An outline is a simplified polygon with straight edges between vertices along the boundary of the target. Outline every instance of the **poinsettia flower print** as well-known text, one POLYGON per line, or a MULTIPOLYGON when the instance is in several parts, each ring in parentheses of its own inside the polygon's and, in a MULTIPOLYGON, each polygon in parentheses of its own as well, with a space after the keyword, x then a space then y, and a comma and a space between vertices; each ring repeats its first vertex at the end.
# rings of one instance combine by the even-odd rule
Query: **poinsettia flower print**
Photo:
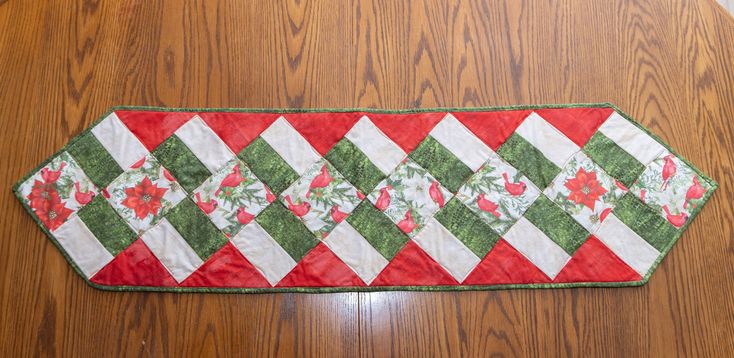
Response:
POLYGON ((26 197, 29 199, 31 207, 44 225, 52 231, 58 228, 74 211, 67 208, 55 188, 51 185, 36 180, 31 193, 26 197))
POLYGON ((50 200, 43 206, 36 211, 36 213, 43 223, 51 230, 57 229, 73 212, 73 211, 65 206, 65 203, 59 200, 50 200))
POLYGON ((582 152, 578 152, 570 159, 548 188, 544 189, 544 194, 569 214, 589 232, 593 233, 613 209, 618 201, 626 192, 624 186, 618 185, 615 179, 607 173, 582 152))
POLYGON ((62 152, 25 181, 19 188, 19 192, 40 221, 51 231, 58 228, 75 212, 85 205, 89 203, 96 193, 97 189, 68 152, 62 152))
POLYGON ((593 211, 595 208, 595 204, 607 191, 600 183, 597 179, 596 172, 592 171, 587 172, 583 167, 579 167, 577 172, 574 178, 567 179, 565 186, 570 192, 567 199, 574 202, 576 204, 581 204, 587 207, 593 211))
POLYGON ((55 186, 53 183, 45 183, 38 180, 35 180, 30 194, 26 197, 28 198, 30 207, 34 209, 39 208, 44 205, 44 203, 54 198, 61 200, 55 186))
POLYGON ((157 184, 153 184, 150 179, 146 176, 142 181, 133 187, 124 189, 127 197, 122 203, 125 206, 133 210, 138 219, 143 219, 150 214, 156 215, 161 207, 161 200, 167 190, 166 188, 160 188, 157 184))

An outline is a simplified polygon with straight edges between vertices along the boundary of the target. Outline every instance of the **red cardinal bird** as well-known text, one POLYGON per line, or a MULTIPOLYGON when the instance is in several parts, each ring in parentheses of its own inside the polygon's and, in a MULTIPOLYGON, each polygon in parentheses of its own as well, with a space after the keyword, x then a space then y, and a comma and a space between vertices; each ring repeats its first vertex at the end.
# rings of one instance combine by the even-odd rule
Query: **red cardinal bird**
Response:
POLYGON ((220 188, 227 187, 237 187, 244 179, 241 174, 239 165, 235 165, 231 173, 230 173, 224 178, 220 184, 220 188))
POLYGON ((645 189, 641 189, 640 192, 640 200, 644 203, 645 203, 645 199, 646 193, 645 189))
POLYGON ((145 162, 146 158, 144 156, 143 158, 139 160, 130 166, 131 169, 137 169, 141 167, 142 167, 145 162))
POLYGON ((477 199, 477 204, 480 209, 493 215, 498 218, 500 218, 502 214, 497 211, 497 210, 499 206, 495 203, 485 198, 485 193, 481 193, 477 199))
POLYGON ((387 185, 387 186, 380 189, 380 194, 378 198, 375 203, 375 207, 380 211, 384 211, 389 207, 391 199, 390 195, 388 191, 392 189, 392 185, 387 185))
POLYGON ((678 228, 682 227, 686 222, 688 218, 688 214, 682 213, 675 215, 671 214, 667 205, 663 205, 663 209, 666 214, 666 217, 669 222, 674 226, 678 228))
POLYGON ((601 223, 602 222, 603 222, 612 210, 612 208, 605 208, 601 213, 599 217, 601 223))
POLYGON ((80 188, 80 184, 79 182, 75 182, 75 186, 76 190, 75 195, 75 199, 79 204, 84 205, 90 202, 93 198, 94 197, 94 193, 90 191, 89 190, 85 192, 81 192, 80 188))
POLYGON ((676 165, 673 160, 674 156, 673 154, 669 154, 662 159, 664 159, 664 163, 662 171, 662 175, 663 183, 660 190, 664 190, 666 189, 670 179, 675 175, 677 169, 676 165))
POLYGON ((416 228, 417 224, 415 223, 410 210, 408 210, 403 220, 400 221, 397 225, 403 232, 407 234, 411 232, 416 228))
POLYGON ((341 223, 348 215, 347 213, 340 211, 339 207, 338 205, 334 205, 331 209, 330 213, 333 220, 337 223, 341 223))
POLYGON ((439 208, 443 208, 444 204, 445 204, 443 195, 440 189, 439 190, 439 185, 438 181, 433 181, 429 189, 429 194, 432 200, 438 204, 439 208))
POLYGON ((66 163, 62 162, 58 170, 54 171, 52 171, 47 168, 43 168, 41 171, 41 176, 45 183, 52 183, 57 181, 60 176, 63 169, 64 168, 66 163))
POLYGON ((249 223, 254 219, 254 215, 251 214, 246 212, 246 207, 242 207, 237 210, 237 214, 236 217, 239 223, 245 225, 249 223))
POLYGON ((525 183, 523 182, 513 183, 509 182, 508 173, 506 172, 502 174, 505 182, 505 188, 509 194, 510 193, 513 196, 518 196, 522 194, 523 194, 527 187, 525 183))
POLYGON ((167 180, 171 182, 175 182, 176 180, 167 169, 164 168, 163 171, 164 176, 167 180))
POLYGON ((267 186, 264 186, 264 188, 266 192, 266 200, 270 203, 274 202, 276 199, 275 195, 271 192, 267 186))
POLYGON ((309 189, 306 194, 307 199, 311 194, 311 190, 317 188, 323 188, 327 186, 333 179, 328 172, 326 165, 323 165, 320 174, 315 177, 309 185, 309 189))
POLYGON ((300 204, 294 204, 291 199, 289 195, 286 195, 285 198, 288 204, 288 208, 292 213, 298 217, 301 217, 305 215, 309 212, 310 208, 310 203, 306 202, 304 202, 300 204))
MULTIPOLYGON (((701 198, 705 192, 704 188, 701 185, 699 181, 697 176, 693 176, 693 184, 689 188, 686 194, 685 200, 683 208, 687 208, 687 206, 691 200, 695 200, 701 198)), ((695 204, 690 204, 695 208, 695 204)))
POLYGON ((204 202, 201 200, 200 193, 197 192, 195 195, 196 201, 197 206, 204 212, 207 214, 209 214, 215 210, 217 208, 218 204, 214 199, 212 199, 208 202, 204 202))

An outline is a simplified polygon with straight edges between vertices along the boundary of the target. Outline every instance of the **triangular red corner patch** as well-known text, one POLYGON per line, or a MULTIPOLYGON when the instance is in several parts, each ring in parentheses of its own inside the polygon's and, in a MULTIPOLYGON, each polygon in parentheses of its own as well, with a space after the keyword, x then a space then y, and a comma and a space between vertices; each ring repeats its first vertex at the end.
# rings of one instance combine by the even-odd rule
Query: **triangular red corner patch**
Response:
POLYGON ((331 287, 346 286, 344 287, 364 286, 363 281, 323 243, 319 243, 316 247, 311 250, 275 287, 331 287))
POLYGON ((90 279, 93 283, 112 286, 177 286, 177 282, 148 248, 142 240, 138 239, 127 248, 119 254, 109 263, 90 279))
POLYGON ((371 284, 371 286, 421 286, 444 285, 457 285, 458 283, 445 269, 426 253, 414 242, 411 239, 395 256, 371 284))
POLYGON ((196 113, 186 112, 168 112, 120 110, 115 112, 118 117, 150 152, 154 149, 168 138, 181 126, 196 115, 196 113))
POLYGON ((584 244, 580 246, 571 259, 561 271, 553 282, 614 282, 637 281, 643 280, 641 276, 618 257, 603 243, 598 239, 592 235, 584 244))
POLYGON ((456 118, 493 150, 497 150, 517 128, 532 111, 528 110, 507 110, 509 111, 487 112, 456 112, 451 114, 456 118))
POLYGON ((559 130, 576 144, 583 147, 585 144, 597 130, 609 117, 613 113, 613 108, 587 108, 582 107, 578 108, 568 108, 546 109, 536 110, 535 112, 559 130))
POLYGON ((206 123, 230 148, 234 153, 238 153, 254 140, 278 118, 281 114, 267 113, 242 113, 226 112, 210 113, 206 112, 199 115, 206 123))
POLYGON ((445 116, 446 112, 435 112, 433 113, 395 114, 382 114, 368 113, 367 115, 374 124, 407 153, 412 152, 418 145, 445 116))
POLYGON ((271 287, 269 283, 264 277, 231 243, 227 242, 222 248, 211 256, 201 267, 182 282, 180 286, 195 287, 243 287, 254 288, 271 287))
POLYGON ((321 155, 325 155, 334 145, 342 139, 345 135, 361 117, 364 114, 360 112, 340 112, 338 113, 299 113, 285 114, 284 116, 288 121, 321 155))
POLYGON ((550 279, 538 268, 523 255, 502 239, 497 242, 497 243, 492 249, 469 275, 462 284, 467 285, 486 285, 509 284, 549 283, 550 279))

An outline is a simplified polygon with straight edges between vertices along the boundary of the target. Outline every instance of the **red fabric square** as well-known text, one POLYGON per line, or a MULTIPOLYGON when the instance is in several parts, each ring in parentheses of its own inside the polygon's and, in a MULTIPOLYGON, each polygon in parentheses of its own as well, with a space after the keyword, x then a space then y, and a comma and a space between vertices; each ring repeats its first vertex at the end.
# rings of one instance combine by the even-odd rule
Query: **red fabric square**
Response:
POLYGON ((410 240, 395 256, 371 284, 371 286, 420 286, 443 285, 457 285, 458 283, 446 270, 417 245, 414 241, 410 240))
POLYGON ((496 151, 516 129, 532 111, 528 110, 506 110, 508 111, 486 112, 456 112, 451 114, 454 116, 481 140, 491 148, 496 151))
POLYGON ((316 247, 309 252, 296 266, 296 267, 279 282, 276 287, 317 287, 364 286, 363 281, 323 243, 319 243, 316 247))
POLYGON ((243 149, 273 123, 281 115, 270 113, 246 113, 213 112, 209 113, 201 113, 200 116, 206 123, 230 148, 236 155, 243 149))
POLYGON ((90 279, 90 281, 102 285, 117 286, 177 286, 177 282, 148 248, 142 240, 138 239, 127 248, 121 252, 109 263, 90 279))
POLYGON ((213 254, 204 264, 181 283, 181 286, 198 287, 270 287, 269 283, 261 273, 228 241, 221 249, 213 254))
POLYGON ((601 241, 592 235, 584 244, 580 246, 571 259, 554 280, 554 282, 613 282, 636 281, 642 280, 641 276, 618 257, 601 241))
POLYGON ((299 113, 285 114, 284 116, 288 121, 323 157, 335 144, 341 140, 344 136, 361 117, 364 114, 360 112, 344 112, 342 113, 299 113))
POLYGON ((153 150, 175 132, 181 126, 196 115, 196 113, 188 112, 143 111, 127 110, 114 111, 118 117, 149 151, 153 150))
POLYGON ((550 279, 538 268, 523 255, 501 238, 497 243, 472 272, 468 276, 462 284, 469 285, 487 285, 510 284, 549 283, 550 279))
POLYGON ((430 132, 440 120, 444 119, 446 112, 432 112, 430 113, 398 114, 379 114, 371 113, 367 114, 371 121, 393 141, 407 153, 412 152, 418 145, 430 132))
POLYGON ((613 113, 613 108, 560 108, 556 109, 546 109, 536 110, 535 112, 559 130, 575 143, 581 147, 586 143, 597 130, 609 117, 613 113))

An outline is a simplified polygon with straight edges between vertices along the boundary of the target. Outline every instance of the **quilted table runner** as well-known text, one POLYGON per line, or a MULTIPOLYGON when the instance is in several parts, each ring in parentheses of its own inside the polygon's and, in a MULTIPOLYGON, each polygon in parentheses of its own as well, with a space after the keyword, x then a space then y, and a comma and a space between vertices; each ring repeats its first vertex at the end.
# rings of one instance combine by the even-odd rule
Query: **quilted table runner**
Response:
POLYGON ((116 107, 15 185, 14 193, 73 267, 93 287, 112 290, 210 291, 233 292, 295 291, 312 292, 375 290, 455 290, 530 287, 626 286, 643 285, 718 185, 612 104, 389 111, 379 110, 219 110, 116 107))

